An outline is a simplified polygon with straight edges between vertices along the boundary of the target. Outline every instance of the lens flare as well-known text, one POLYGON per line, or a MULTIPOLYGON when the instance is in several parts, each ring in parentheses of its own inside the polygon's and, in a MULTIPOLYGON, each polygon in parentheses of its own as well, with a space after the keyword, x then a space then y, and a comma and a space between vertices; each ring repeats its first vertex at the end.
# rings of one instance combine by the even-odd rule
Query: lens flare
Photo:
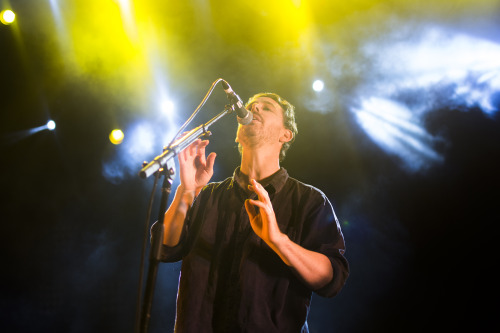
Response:
POLYGON ((3 24, 8 25, 14 22, 16 16, 14 12, 11 10, 5 10, 0 13, 0 20, 3 24))

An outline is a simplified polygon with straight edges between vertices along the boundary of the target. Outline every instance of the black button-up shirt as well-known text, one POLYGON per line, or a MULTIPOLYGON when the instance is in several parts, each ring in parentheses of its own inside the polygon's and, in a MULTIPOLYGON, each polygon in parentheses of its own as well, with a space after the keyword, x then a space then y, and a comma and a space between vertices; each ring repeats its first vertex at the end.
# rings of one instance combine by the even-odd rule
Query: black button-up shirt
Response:
MULTIPOLYGON (((182 260, 182 264, 177 303, 175 332, 307 332, 307 317, 312 292, 266 243, 253 232, 244 204, 246 198, 255 198, 257 194, 248 192, 243 186, 248 182, 237 167, 232 177, 220 182, 208 184, 200 193, 189 210, 179 244, 174 247, 162 246, 162 260, 169 262, 182 260)), ((331 261, 334 277, 326 286, 314 292, 322 296, 332 297, 338 293, 344 284, 349 272, 348 264, 343 255, 345 250, 344 241, 337 218, 327 197, 319 190, 289 177, 287 171, 281 168, 278 172, 261 182, 269 194, 280 229, 293 241, 305 248, 326 255, 331 261)))

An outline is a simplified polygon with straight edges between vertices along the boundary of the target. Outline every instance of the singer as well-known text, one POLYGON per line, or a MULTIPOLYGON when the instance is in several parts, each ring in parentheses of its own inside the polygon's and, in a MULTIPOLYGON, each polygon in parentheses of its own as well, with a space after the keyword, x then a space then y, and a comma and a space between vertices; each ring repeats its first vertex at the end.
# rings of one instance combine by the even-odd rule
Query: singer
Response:
POLYGON ((198 140, 179 154, 180 182, 164 220, 164 242, 161 261, 172 262, 183 260, 177 298, 175 332, 308 332, 307 320, 312 292, 325 297, 333 297, 341 290, 349 274, 349 267, 344 255, 345 247, 343 235, 330 201, 320 190, 291 178, 280 164, 297 133, 294 106, 276 94, 263 93, 253 96, 245 106, 254 116, 248 125, 239 124, 236 137, 241 156, 241 163, 232 176, 223 181, 210 183, 216 156, 213 152, 205 156, 208 141, 198 140))

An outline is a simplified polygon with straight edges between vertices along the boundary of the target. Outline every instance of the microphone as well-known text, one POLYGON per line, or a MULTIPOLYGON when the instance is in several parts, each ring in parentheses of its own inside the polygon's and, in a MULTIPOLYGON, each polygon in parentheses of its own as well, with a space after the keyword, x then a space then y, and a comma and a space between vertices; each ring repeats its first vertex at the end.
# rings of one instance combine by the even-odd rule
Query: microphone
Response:
POLYGON ((234 92, 228 83, 224 79, 222 81, 223 88, 227 95, 227 97, 232 105, 231 106, 233 110, 237 112, 237 121, 242 125, 246 125, 250 124, 253 118, 253 114, 245 108, 243 102, 239 96, 234 92))

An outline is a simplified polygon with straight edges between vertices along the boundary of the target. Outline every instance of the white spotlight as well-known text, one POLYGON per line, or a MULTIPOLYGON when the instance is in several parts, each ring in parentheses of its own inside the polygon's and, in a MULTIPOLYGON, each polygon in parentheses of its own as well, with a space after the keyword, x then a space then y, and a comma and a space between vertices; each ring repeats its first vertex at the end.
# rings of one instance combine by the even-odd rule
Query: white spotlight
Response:
POLYGON ((323 90, 324 88, 324 82, 321 80, 315 80, 313 83, 312 87, 314 91, 319 92, 323 90))
POLYGON ((172 101, 168 100, 164 100, 161 104, 161 110, 164 114, 168 116, 172 116, 174 111, 174 104, 172 101))
POLYGON ((56 124, 53 120, 49 120, 51 121, 48 121, 46 125, 47 127, 47 129, 51 130, 51 131, 55 129, 56 125, 56 124))

